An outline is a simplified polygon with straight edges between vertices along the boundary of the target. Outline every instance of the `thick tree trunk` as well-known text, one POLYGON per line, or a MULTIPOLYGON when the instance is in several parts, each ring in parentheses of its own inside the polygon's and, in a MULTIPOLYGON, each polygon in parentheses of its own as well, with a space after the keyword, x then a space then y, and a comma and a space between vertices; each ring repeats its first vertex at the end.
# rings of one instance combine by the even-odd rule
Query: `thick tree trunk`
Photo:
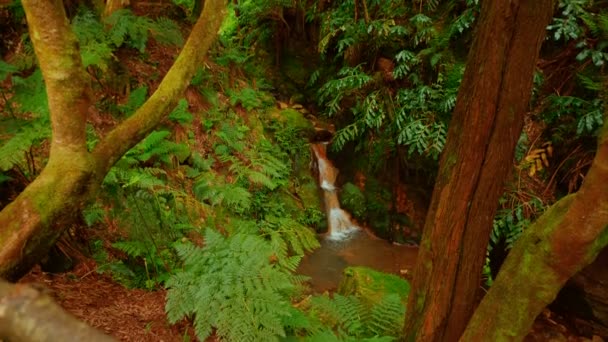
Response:
POLYGON ((97 342, 110 342, 114 339, 87 325, 68 314, 47 295, 29 286, 22 284, 12 285, 0 280, 0 340, 28 342, 82 341, 97 342))
POLYGON ((85 136, 86 113, 90 102, 87 95, 90 88, 81 63, 76 41, 59 0, 49 1, 24 0, 23 2, 33 43, 46 83, 53 130, 51 150, 48 164, 38 178, 33 182, 10 204, 0 212, 0 277, 15 280, 25 273, 45 255, 68 225, 97 191, 107 172, 122 155, 152 131, 170 111, 181 96, 216 36, 224 17, 226 4, 224 0, 208 0, 181 53, 153 95, 136 113, 120 124, 101 141, 92 153, 87 152, 85 136))
POLYGON ((608 182, 608 120, 606 120, 595 159, 579 191, 560 200, 539 218, 518 240, 503 265, 494 284, 476 311, 460 341, 521 341, 529 331, 536 317, 547 304, 551 303, 567 280, 595 259, 599 253, 608 243, 608 192, 606 186, 608 182))
POLYGON ((510 171, 515 147, 521 131, 531 92, 533 72, 546 27, 551 17, 553 0, 514 0, 510 1, 483 1, 480 20, 448 133, 447 144, 441 158, 440 167, 416 265, 405 328, 406 339, 412 341, 457 341, 474 311, 475 298, 481 279, 481 272, 494 216, 504 180, 510 171))

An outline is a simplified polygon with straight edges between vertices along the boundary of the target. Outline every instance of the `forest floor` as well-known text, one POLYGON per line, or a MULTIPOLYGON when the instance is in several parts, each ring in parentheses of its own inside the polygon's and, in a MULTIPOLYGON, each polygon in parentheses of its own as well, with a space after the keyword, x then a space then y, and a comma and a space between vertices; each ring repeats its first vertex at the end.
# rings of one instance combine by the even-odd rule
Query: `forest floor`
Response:
POLYGON ((148 291, 141 289, 128 289, 112 280, 110 276, 97 273, 97 267, 94 260, 79 263, 74 270, 68 273, 54 274, 42 272, 38 266, 21 280, 22 283, 36 283, 42 285, 49 290, 51 296, 67 311, 79 319, 122 341, 157 341, 161 342, 178 341, 192 341, 194 334, 188 322, 182 322, 174 326, 169 326, 164 309, 166 290, 148 291))
MULTIPOLYGON (((36 283, 49 290, 49 294, 68 312, 90 325, 97 328, 121 341, 138 342, 143 341, 166 342, 191 341, 195 340, 192 325, 184 321, 173 326, 169 325, 164 309, 166 290, 148 291, 141 289, 128 289, 112 280, 110 276, 98 273, 95 260, 86 260, 81 262, 70 272, 55 274, 42 272, 38 266, 22 279, 21 283, 36 283)), ((537 319, 530 333, 524 341, 529 342, 557 341, 562 342, 603 342, 602 338, 595 336, 591 339, 579 336, 569 328, 567 322, 549 310, 545 310, 537 319)), ((217 341, 213 338, 208 338, 208 342, 217 341)))

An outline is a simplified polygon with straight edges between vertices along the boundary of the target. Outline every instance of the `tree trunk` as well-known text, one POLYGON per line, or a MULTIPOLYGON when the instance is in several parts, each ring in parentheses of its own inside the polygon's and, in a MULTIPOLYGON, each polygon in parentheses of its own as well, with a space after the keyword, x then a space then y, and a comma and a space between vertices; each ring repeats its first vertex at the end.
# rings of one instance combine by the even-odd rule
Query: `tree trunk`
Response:
POLYGON ((457 341, 473 312, 493 219, 505 179, 511 169, 515 146, 520 135, 531 92, 533 74, 540 47, 552 13, 553 0, 515 0, 511 1, 483 1, 476 37, 471 49, 450 127, 425 227, 415 270, 412 290, 410 294, 405 329, 406 341, 457 341))
POLYGON ((529 331, 536 317, 555 297, 567 280, 595 259, 599 253, 608 243, 608 192, 605 187, 608 182, 608 120, 606 120, 594 161, 579 191, 558 201, 524 232, 511 251, 502 267, 494 284, 474 314, 461 340, 466 341, 521 341, 529 331))
POLYGON ((47 295, 29 286, 22 284, 12 285, 0 280, 0 340, 30 342, 79 341, 102 342, 110 342, 115 340, 105 335, 96 329, 92 328, 68 314, 47 295))
POLYGON ((170 111, 181 96, 216 36, 224 16, 226 4, 221 0, 206 0, 200 17, 178 58, 152 96, 136 113, 120 124, 101 141, 91 153, 87 152, 85 134, 86 115, 90 102, 88 95, 90 87, 81 62, 76 39, 71 30, 60 0, 46 1, 23 0, 30 33, 46 84, 53 131, 49 161, 42 173, 11 203, 0 212, 0 276, 12 280, 18 279, 43 257, 84 205, 94 196, 107 172, 122 155, 152 131, 170 111))

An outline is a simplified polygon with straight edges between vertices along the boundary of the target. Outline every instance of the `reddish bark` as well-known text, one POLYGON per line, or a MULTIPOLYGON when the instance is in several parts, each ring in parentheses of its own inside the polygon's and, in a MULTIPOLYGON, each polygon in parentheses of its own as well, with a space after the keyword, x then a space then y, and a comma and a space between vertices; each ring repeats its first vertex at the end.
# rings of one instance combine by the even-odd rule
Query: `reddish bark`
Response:
POLYGON ((476 37, 472 47, 448 134, 447 143, 441 159, 439 172, 426 222, 409 301, 405 330, 406 340, 427 341, 457 341, 474 311, 475 298, 481 279, 481 271, 494 215, 503 187, 503 182, 510 171, 515 147, 521 131, 531 92, 533 74, 538 54, 554 6, 551 0, 518 0, 512 1, 484 1, 476 37))
POLYGON ((608 243, 608 192, 605 187, 608 182, 608 122, 606 120, 595 159, 579 191, 574 195, 567 196, 556 203, 535 222, 518 240, 502 267, 494 284, 476 311, 460 341, 521 341, 530 329, 535 318, 556 296, 567 280, 595 259, 599 253, 608 243))

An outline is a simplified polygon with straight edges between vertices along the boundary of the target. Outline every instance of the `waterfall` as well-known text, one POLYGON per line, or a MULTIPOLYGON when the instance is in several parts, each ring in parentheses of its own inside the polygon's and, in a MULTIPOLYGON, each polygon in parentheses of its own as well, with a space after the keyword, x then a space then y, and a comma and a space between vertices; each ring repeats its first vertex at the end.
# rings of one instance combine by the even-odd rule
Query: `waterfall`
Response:
POLYGON ((338 171, 328 159, 326 151, 327 143, 314 143, 310 145, 314 154, 318 171, 318 181, 321 188, 323 190, 326 213, 328 221, 328 238, 338 240, 343 239, 349 236, 351 232, 360 228, 353 223, 349 214, 341 209, 335 184, 338 173, 338 171))

